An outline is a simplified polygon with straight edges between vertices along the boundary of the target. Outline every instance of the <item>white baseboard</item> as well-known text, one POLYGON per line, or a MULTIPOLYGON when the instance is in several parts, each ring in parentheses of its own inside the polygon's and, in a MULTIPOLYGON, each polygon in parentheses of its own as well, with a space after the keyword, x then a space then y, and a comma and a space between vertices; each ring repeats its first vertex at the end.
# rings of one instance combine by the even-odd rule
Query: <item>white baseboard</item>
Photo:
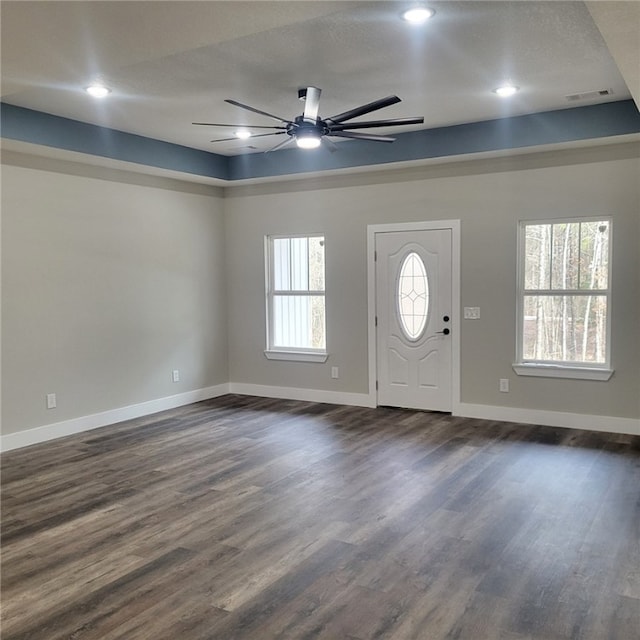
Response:
POLYGON ((0 451, 7 451, 35 444, 132 419, 156 413, 165 410, 220 396, 229 393, 229 384, 223 384, 191 391, 102 412, 18 432, 0 436, 0 451))
POLYGON ((341 392, 303 388, 295 388, 230 382, 229 387, 229 392, 241 395, 251 395, 264 397, 324 403, 366 407, 376 407, 375 400, 368 394, 341 392))
MULTIPOLYGON (((376 407, 375 397, 366 394, 239 383, 232 382, 170 396, 18 432, 0 436, 0 451, 7 451, 105 426, 231 393, 255 396, 366 407, 376 407)), ((636 435, 640 435, 640 420, 636 419, 518 408, 467 403, 457 403, 453 413, 457 416, 493 420, 636 435)))
POLYGON ((572 413, 543 410, 518 408, 465 403, 460 403, 455 408, 454 415, 464 417, 550 426, 606 432, 640 435, 640 419, 572 413))
MULTIPOLYGON (((640 435, 640 420, 636 419, 531 409, 463 403, 457 403, 452 414, 456 416, 530 424, 636 435, 640 435)), ((237 383, 230 383, 228 392, 243 395, 255 395, 255 396, 367 407, 377 407, 376 399, 368 394, 347 393, 308 389, 237 383)))

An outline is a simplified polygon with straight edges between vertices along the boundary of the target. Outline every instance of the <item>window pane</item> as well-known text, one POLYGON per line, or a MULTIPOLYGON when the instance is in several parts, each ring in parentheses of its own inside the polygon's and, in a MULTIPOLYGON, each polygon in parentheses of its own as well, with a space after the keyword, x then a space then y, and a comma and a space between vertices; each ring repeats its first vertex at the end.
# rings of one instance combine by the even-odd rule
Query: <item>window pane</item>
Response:
POLYGON ((602 295, 558 296, 541 296, 529 295, 524 297, 523 340, 523 358, 527 360, 596 363, 606 363, 607 309, 607 297, 602 295))
POLYGON ((272 251, 271 260, 273 290, 268 290, 269 325, 268 348, 326 349, 325 325, 324 270, 324 237, 292 237, 290 238, 273 238, 271 242, 272 251))
POLYGON ((273 347, 313 348, 324 349, 326 344, 325 333, 325 303, 324 296, 284 296, 274 295, 273 300, 273 320, 274 324, 273 339, 273 347))
POLYGON ((551 268, 551 225, 547 224, 542 224, 538 225, 526 225, 525 230, 525 242, 524 273, 525 289, 531 290, 542 289, 549 289, 551 280, 550 276, 551 268))
POLYGON ((578 289, 579 266, 580 260, 580 223, 564 223, 552 225, 552 252, 551 275, 551 288, 559 290, 568 289, 578 289))
POLYGON ((308 290, 309 286, 309 276, 308 238, 290 238, 291 248, 291 290, 302 291, 308 290))
POLYGON ((595 221, 593 222, 582 222, 581 228, 580 277, 580 289, 606 289, 608 285, 609 236, 609 221, 595 221))
POLYGON ((273 239, 273 259, 274 281, 274 288, 277 290, 288 290, 290 287, 290 239, 286 238, 273 239))
POLYGON ((324 291, 325 287, 325 267, 324 244, 324 237, 311 237, 308 244, 309 256, 309 289, 313 291, 324 291))

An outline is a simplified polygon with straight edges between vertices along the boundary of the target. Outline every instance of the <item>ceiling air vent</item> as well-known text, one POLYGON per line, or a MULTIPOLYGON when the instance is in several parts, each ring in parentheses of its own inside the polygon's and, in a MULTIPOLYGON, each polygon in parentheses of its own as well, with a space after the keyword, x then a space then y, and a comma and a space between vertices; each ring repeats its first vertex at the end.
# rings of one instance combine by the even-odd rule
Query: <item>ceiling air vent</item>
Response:
POLYGON ((613 89, 604 89, 602 90, 598 90, 566 95, 565 98, 570 102, 589 100, 597 99, 613 95, 613 89))

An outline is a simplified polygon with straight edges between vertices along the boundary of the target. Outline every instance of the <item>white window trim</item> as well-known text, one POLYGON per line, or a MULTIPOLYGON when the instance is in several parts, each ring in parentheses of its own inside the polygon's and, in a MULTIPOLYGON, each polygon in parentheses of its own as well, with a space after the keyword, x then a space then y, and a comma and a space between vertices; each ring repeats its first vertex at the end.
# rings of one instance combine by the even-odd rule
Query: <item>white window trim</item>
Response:
MULTIPOLYGON (((612 292, 611 281, 612 277, 613 251, 612 234, 613 224, 611 215, 535 220, 521 220, 518 225, 517 254, 517 272, 516 357, 517 361, 511 365, 516 375, 523 376, 608 381, 616 371, 611 366, 611 324, 612 292), (608 220, 610 227, 609 260, 609 272, 607 282, 607 290, 597 290, 607 295, 607 359, 605 363, 569 363, 525 360, 522 356, 523 350, 522 320, 524 311, 523 307, 525 294, 524 283, 524 227, 529 225, 542 224, 554 224, 588 222, 596 220, 608 220)), ((587 290, 581 290, 574 292, 568 290, 563 292, 566 296, 575 293, 589 295, 587 290)))
MULTIPOLYGON (((264 351, 265 358, 271 360, 318 363, 325 363, 329 356, 327 349, 300 349, 292 347, 274 347, 271 342, 271 328, 273 324, 271 298, 273 294, 288 295, 286 291, 275 291, 273 287, 271 257, 272 259, 272 241, 276 239, 302 237, 300 238, 325 237, 326 244, 326 234, 321 232, 313 233, 291 234, 281 234, 266 235, 264 239, 265 273, 265 299, 266 321, 265 326, 267 347, 264 351)), ((325 290, 321 292, 314 292, 313 295, 322 295, 326 297, 326 279, 325 281, 325 290)), ((301 292, 296 292, 290 295, 297 295, 301 292)), ((326 261, 325 263, 325 279, 326 277, 326 261)))
POLYGON ((608 381, 612 376, 615 370, 607 368, 587 367, 568 365, 541 363, 514 363, 512 367, 515 373, 520 376, 544 377, 608 381))
POLYGON ((263 352, 268 359, 273 360, 308 362, 317 362, 321 363, 326 362, 329 356, 328 351, 317 350, 311 351, 286 349, 268 349, 263 352))

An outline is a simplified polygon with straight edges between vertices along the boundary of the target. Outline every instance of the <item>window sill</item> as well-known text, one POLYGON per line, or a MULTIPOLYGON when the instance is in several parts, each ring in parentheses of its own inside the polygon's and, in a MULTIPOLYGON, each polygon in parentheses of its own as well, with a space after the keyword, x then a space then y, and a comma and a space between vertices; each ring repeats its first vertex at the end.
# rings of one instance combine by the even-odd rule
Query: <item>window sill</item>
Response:
POLYGON ((516 374, 520 376, 525 376, 576 379, 606 381, 610 379, 614 373, 614 369, 579 367, 575 367, 563 365, 558 365, 527 363, 521 364, 513 364, 512 367, 516 374))
POLYGON ((264 353, 267 358, 271 360, 307 362, 325 363, 329 355, 327 352, 317 351, 297 351, 275 350, 265 350, 264 353))

